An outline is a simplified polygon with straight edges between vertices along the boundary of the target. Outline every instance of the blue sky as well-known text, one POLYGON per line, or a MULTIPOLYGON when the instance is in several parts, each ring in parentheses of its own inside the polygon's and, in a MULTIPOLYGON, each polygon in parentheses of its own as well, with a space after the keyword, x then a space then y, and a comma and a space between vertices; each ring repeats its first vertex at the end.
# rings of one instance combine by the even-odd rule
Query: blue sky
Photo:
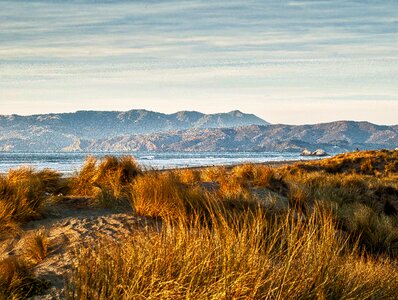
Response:
POLYGON ((381 124, 398 124, 398 1, 352 1, 348 0, 318 1, 223 1, 89 1, 4 1, 0 0, 0 114, 24 114, 72 111, 84 109, 103 110, 123 110, 142 108, 169 113, 181 110, 197 110, 209 113, 237 109, 256 114, 271 122, 297 124, 324 122, 343 119, 366 120, 381 124))

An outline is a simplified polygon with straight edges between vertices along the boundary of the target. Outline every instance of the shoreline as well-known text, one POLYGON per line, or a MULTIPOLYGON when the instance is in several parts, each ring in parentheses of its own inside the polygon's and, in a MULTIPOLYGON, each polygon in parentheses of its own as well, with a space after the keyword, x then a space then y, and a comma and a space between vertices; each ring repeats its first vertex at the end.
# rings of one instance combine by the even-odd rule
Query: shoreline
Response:
MULTIPOLYGON (((333 157, 331 156, 324 157, 314 157, 310 159, 285 160, 281 160, 258 162, 253 162, 247 161, 235 163, 228 164, 220 164, 193 166, 175 166, 168 168, 167 167, 159 168, 149 166, 141 165, 138 161, 138 164, 144 172, 149 171, 163 171, 186 170, 198 170, 206 168, 212 168, 223 167, 229 169, 231 169, 237 166, 246 164, 261 165, 266 165, 273 168, 282 166, 287 165, 292 165, 298 163, 302 163, 320 160, 326 158, 333 157)), ((40 168, 27 164, 23 165, 16 165, 11 167, 7 170, 0 171, 0 175, 6 175, 9 170, 14 170, 19 168, 30 167, 38 171, 47 169, 56 171, 60 173, 64 177, 69 177, 74 175, 80 171, 83 166, 82 163, 81 167, 73 171, 68 171, 66 172, 49 167, 50 168, 40 168)))
POLYGON ((306 159, 296 160, 282 160, 278 161, 258 162, 245 162, 230 164, 209 165, 180 167, 167 169, 153 169, 156 170, 162 171, 177 170, 192 169, 194 170, 206 168, 220 167, 224 167, 230 169, 231 169, 237 166, 246 164, 261 165, 266 165, 272 167, 277 167, 287 165, 293 165, 297 163, 303 163, 322 159, 324 158, 318 158, 316 159, 310 159, 304 160, 306 159))

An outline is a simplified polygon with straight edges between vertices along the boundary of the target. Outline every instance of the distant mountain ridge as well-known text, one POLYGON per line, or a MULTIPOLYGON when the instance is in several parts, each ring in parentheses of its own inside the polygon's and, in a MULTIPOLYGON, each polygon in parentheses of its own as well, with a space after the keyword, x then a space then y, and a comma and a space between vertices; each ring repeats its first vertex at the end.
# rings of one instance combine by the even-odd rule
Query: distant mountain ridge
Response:
POLYGON ((232 111, 228 113, 208 114, 192 111, 182 111, 172 114, 165 114, 144 110, 132 110, 125 112, 79 111, 75 113, 49 114, 26 116, 0 116, 0 151, 301 151, 304 147, 312 150, 322 148, 330 152, 343 152, 358 149, 376 149, 387 148, 394 149, 398 147, 398 126, 376 125, 368 122, 340 121, 310 125, 295 125, 271 124, 252 114, 246 114, 239 111, 232 111))
POLYGON ((25 116, 15 115, 0 115, 0 151, 23 151, 27 149, 34 151, 58 151, 63 150, 70 151, 79 149, 90 141, 112 138, 117 136, 146 134, 182 130, 208 128, 225 128, 252 125, 266 125, 270 123, 252 114, 246 114, 237 110, 226 113, 206 114, 195 111, 182 111, 171 114, 167 114, 139 109, 122 112, 118 111, 78 111, 74 113, 45 114, 25 116))
POLYGON ((233 128, 203 129, 192 129, 178 132, 158 133, 147 135, 126 136, 96 141, 90 144, 85 148, 91 151, 199 151, 289 151, 298 152, 305 148, 312 150, 322 148, 331 153, 350 151, 357 149, 380 149, 384 148, 395 149, 398 145, 398 127, 376 125, 368 122, 339 121, 312 125, 272 125, 260 126, 256 125, 233 128))
POLYGON ((25 131, 51 131, 67 135, 74 135, 83 139, 89 139, 108 138, 121 135, 132 134, 143 134, 195 128, 222 128, 252 125, 266 125, 270 123, 252 114, 245 114, 237 110, 226 113, 210 114, 205 114, 194 111, 182 111, 172 114, 166 114, 140 109, 138 110, 130 110, 125 112, 113 111, 78 111, 74 113, 47 114, 24 116, 16 115, 0 116, 0 122, 1 134, 12 132, 25 131))

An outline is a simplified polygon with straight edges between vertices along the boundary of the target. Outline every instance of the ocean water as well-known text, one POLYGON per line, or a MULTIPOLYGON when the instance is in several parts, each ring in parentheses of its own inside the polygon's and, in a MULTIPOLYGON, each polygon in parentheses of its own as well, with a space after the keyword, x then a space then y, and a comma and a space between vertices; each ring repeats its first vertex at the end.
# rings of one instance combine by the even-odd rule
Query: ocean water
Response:
POLYGON ((23 166, 29 166, 40 170, 47 168, 57 170, 65 174, 70 174, 79 170, 83 164, 86 157, 90 155, 100 158, 109 155, 121 156, 124 155, 130 155, 134 156, 140 165, 148 168, 161 169, 221 165, 232 165, 247 162, 251 162, 255 163, 266 162, 315 159, 312 157, 301 157, 299 153, 277 152, 197 152, 193 153, 179 152, 160 153, 146 152, 135 152, 129 153, 113 152, 73 153, 66 152, 38 153, 27 152, 23 153, 19 152, 0 152, 0 173, 4 173, 11 169, 17 168, 23 166))

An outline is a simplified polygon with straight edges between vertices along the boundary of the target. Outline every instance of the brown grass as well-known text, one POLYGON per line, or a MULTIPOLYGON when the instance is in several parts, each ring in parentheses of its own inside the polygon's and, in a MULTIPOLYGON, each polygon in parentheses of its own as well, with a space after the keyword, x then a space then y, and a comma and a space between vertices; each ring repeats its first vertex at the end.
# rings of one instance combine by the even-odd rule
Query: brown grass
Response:
POLYGON ((63 189, 64 185, 60 173, 50 170, 36 171, 30 168, 18 168, 20 169, 11 170, 5 175, 0 175, 0 239, 5 237, 17 231, 20 224, 28 221, 34 219, 41 217, 43 210, 46 205, 46 200, 63 189))
MULTIPOLYGON (((40 216, 48 197, 61 191, 67 195, 94 197, 100 206, 109 206, 128 199, 137 215, 162 218, 162 228, 139 230, 130 237, 117 241, 105 239, 89 247, 77 247, 74 253, 75 263, 67 284, 67 297, 73 299, 350 299, 394 299, 398 291, 398 271, 395 264, 398 253, 398 152, 385 150, 350 153, 323 160, 276 168, 259 165, 247 164, 230 168, 220 167, 163 171, 142 171, 131 157, 108 157, 99 161, 89 158, 80 172, 68 181, 68 189, 57 173, 42 173, 27 169, 11 172, 0 179, 0 228, 9 234, 18 231, 18 224, 40 216)), ((4 285, 0 285, 0 293, 18 293, 24 284, 12 284, 11 274, 31 276, 25 264, 10 260, 4 262, 4 285)), ((36 263, 44 260, 49 250, 48 238, 40 232, 26 244, 25 260, 36 263)))
POLYGON ((120 202, 127 199, 126 187, 131 183, 134 178, 142 173, 141 169, 137 164, 134 158, 130 156, 123 156, 119 158, 112 156, 107 156, 99 161, 94 157, 88 156, 80 172, 75 176, 71 178, 69 182, 70 194, 76 196, 89 196, 97 199, 100 206, 109 206, 111 207, 120 202))
POLYGON ((31 270, 24 261, 16 257, 9 257, 0 261, 0 299, 26 299, 35 295, 39 294, 48 288, 48 284, 44 282, 38 280, 33 277, 31 270))
POLYGON ((188 219, 193 212, 201 214, 203 218, 207 215, 211 205, 216 205, 217 201, 212 202, 210 194, 204 190, 199 186, 195 187, 185 184, 180 180, 179 176, 172 172, 148 172, 143 175, 138 177, 131 186, 131 201, 133 209, 136 214, 145 216, 176 220, 177 219, 184 220, 188 219))
POLYGON ((241 212, 240 223, 223 222, 224 214, 214 214, 218 220, 210 228, 197 221, 190 225, 165 223, 161 232, 149 231, 138 233, 129 240, 122 243, 103 241, 94 248, 81 248, 75 253, 77 260, 67 288, 68 298, 73 299, 260 299, 355 299, 394 298, 398 290, 398 273, 389 260, 364 259, 356 249, 348 249, 346 240, 339 237, 334 227, 333 219, 329 213, 319 210, 315 211, 306 222, 297 219, 289 212, 284 216, 271 219, 260 209, 254 216, 252 212, 241 212))
POLYGON ((338 155, 331 158, 324 159, 319 161, 302 163, 297 164, 295 168, 301 168, 307 171, 318 171, 322 170, 332 174, 341 173, 353 173, 365 175, 387 176, 398 175, 398 151, 388 150, 375 151, 374 149, 369 151, 362 151, 343 154, 338 155))
POLYGON ((175 172, 177 175, 181 183, 183 183, 189 185, 197 185, 200 181, 200 175, 201 177, 200 171, 192 169, 182 169, 180 170, 176 170, 175 172))
POLYGON ((202 181, 207 182, 218 182, 223 179, 227 175, 227 171, 225 167, 221 166, 222 167, 207 167, 200 170, 200 177, 202 181))
POLYGON ((41 262, 46 258, 49 253, 50 249, 50 242, 47 231, 43 229, 40 229, 25 237, 23 241, 23 254, 25 261, 29 262, 34 265, 35 265, 41 262))
POLYGON ((251 182, 254 186, 259 187, 272 187, 274 179, 276 181, 277 175, 271 167, 263 165, 247 164, 239 165, 233 168, 232 173, 239 178, 243 179, 243 180, 251 182))

